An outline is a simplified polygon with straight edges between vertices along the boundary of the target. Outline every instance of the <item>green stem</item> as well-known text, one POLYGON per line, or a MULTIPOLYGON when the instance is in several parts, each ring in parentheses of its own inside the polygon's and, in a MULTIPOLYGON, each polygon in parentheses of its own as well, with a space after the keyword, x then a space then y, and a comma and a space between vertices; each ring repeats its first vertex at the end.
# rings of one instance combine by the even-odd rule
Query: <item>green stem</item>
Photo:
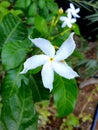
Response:
POLYGON ((54 26, 56 26, 59 20, 61 15, 58 15, 54 23, 54 26))
POLYGON ((69 27, 66 31, 65 29, 64 31, 59 33, 53 37, 51 37, 51 40, 53 40, 59 36, 60 34, 62 36, 67 32, 71 30, 69 27))

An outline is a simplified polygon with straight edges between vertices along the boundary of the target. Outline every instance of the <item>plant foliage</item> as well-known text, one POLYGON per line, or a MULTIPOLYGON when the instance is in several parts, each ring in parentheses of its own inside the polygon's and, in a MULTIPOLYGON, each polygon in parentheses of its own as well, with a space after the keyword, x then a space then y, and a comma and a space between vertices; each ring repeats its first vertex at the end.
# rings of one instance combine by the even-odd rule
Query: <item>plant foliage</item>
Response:
MULTIPOLYGON (((33 0, 10 0, 10 2, 5 0, 0 2, 0 13, 2 8, 3 13, 0 17, 0 46, 1 44, 0 51, 1 56, 0 60, 1 70, 2 74, 1 79, 2 80, 0 88, 1 95, 1 99, 0 104, 2 104, 0 108, 0 130, 37 130, 38 116, 37 112, 35 108, 35 104, 44 100, 49 100, 52 94, 58 113, 58 117, 63 117, 73 112, 78 94, 78 90, 77 85, 75 79, 68 80, 61 77, 55 74, 55 79, 53 84, 54 88, 53 88, 52 92, 45 88, 42 83, 40 71, 41 71, 41 67, 34 70, 30 70, 27 74, 22 75, 20 73, 23 68, 23 64, 26 59, 31 56, 42 53, 29 39, 28 37, 42 37, 50 40, 53 45, 58 49, 62 42, 66 40, 73 30, 77 35, 80 35, 79 28, 77 24, 73 24, 72 28, 64 27, 66 28, 61 28, 61 23, 59 19, 62 14, 66 17, 66 13, 61 13, 63 14, 58 13, 58 7, 56 3, 52 0, 37 0, 39 1, 33 0)), ((76 56, 78 58, 78 53, 73 53, 72 57, 76 56)), ((69 64, 69 59, 68 62, 69 64)))

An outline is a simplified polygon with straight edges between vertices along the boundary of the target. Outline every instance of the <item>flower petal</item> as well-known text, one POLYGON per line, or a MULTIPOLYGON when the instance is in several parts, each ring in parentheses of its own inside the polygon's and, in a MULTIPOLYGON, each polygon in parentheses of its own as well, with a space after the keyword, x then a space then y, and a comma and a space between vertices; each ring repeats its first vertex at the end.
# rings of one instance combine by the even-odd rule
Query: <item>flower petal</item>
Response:
POLYGON ((67 22, 67 25, 70 29, 72 26, 71 22, 67 22))
POLYGON ((76 46, 73 38, 74 33, 71 33, 67 40, 63 43, 57 52, 55 58, 56 61, 63 60, 70 56, 73 52, 76 46))
POLYGON ((75 10, 77 14, 78 13, 80 12, 80 8, 78 8, 75 10))
POLYGON ((54 46, 50 43, 51 42, 43 38, 37 38, 33 39, 29 38, 35 45, 36 46, 42 50, 45 54, 51 57, 54 57, 55 53, 55 51, 54 46))
POLYGON ((64 62, 53 62, 52 65, 53 70, 58 74, 63 77, 69 79, 71 79, 75 77, 79 77, 79 75, 70 67, 64 62))
POLYGON ((45 64, 44 65, 41 72, 42 78, 43 83, 46 88, 50 89, 50 92, 53 88, 53 84, 54 76, 54 72, 51 66, 51 64, 52 63, 48 62, 45 64))
POLYGON ((71 2, 70 4, 70 8, 73 10, 75 10, 75 8, 73 4, 71 2))
POLYGON ((75 23, 76 21, 75 17, 74 19, 73 17, 70 21, 72 22, 70 23, 75 23))
POLYGON ((72 15, 70 11, 69 11, 67 15, 68 19, 71 19, 72 17, 72 15))
POLYGON ((49 57, 45 55, 37 55, 33 56, 27 59, 24 63, 24 68, 22 72, 19 73, 23 74, 25 73, 29 70, 34 69, 37 67, 42 65, 48 61, 49 57))
POLYGON ((61 26, 63 29, 66 25, 66 22, 63 22, 61 26))
POLYGON ((76 17, 79 18, 80 16, 75 12, 77 11, 73 11, 72 15, 73 15, 75 19, 76 17))
POLYGON ((66 19, 66 17, 65 16, 61 16, 60 19, 61 21, 65 21, 66 19))

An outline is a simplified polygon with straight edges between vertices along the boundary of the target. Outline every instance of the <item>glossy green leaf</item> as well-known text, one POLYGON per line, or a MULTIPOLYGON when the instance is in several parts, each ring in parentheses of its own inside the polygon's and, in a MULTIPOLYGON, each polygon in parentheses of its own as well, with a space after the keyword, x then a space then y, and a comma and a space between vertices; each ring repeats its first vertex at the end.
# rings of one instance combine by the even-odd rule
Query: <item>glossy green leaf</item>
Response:
POLYGON ((75 49, 73 53, 73 55, 77 57, 82 60, 84 58, 82 53, 81 53, 77 50, 75 49))
POLYGON ((29 8, 28 13, 29 16, 34 16, 38 14, 37 4, 36 3, 32 3, 29 8))
POLYGON ((74 79, 69 80, 61 77, 60 76, 56 74, 55 76, 54 85, 53 91, 54 101, 57 107, 58 115, 58 116, 62 117, 67 115, 71 113, 72 112, 73 112, 75 105, 78 93, 78 89, 76 83, 74 79))
POLYGON ((39 0, 39 2, 38 3, 40 8, 43 9, 45 6, 45 1, 43 0, 39 0))
POLYGON ((79 26, 76 24, 74 24, 72 30, 73 28, 73 30, 77 35, 81 35, 80 32, 79 26))
POLYGON ((21 15, 23 15, 23 11, 21 10, 16 10, 12 9, 10 12, 14 15, 16 16, 21 15))
POLYGON ((23 81, 27 86, 29 82, 28 79, 29 78, 25 78, 27 77, 21 74, 20 73, 21 70, 19 69, 21 68, 13 70, 8 71, 5 77, 2 82, 1 87, 2 94, 3 98, 7 98, 11 96, 18 91, 18 88, 21 87, 23 81))
POLYGON ((0 7, 2 7, 6 8, 10 6, 10 2, 6 1, 1 1, 0 3, 0 7))
POLYGON ((34 24, 36 28, 40 33, 45 35, 46 37, 48 34, 48 29, 47 24, 44 18, 40 16, 37 16, 34 21, 34 24))
POLYGON ((37 130, 37 115, 35 110, 34 105, 32 101, 32 92, 30 88, 28 86, 22 85, 22 86, 17 92, 17 93, 8 99, 3 101, 3 106, 1 114, 1 119, 0 128, 1 128, 0 130, 37 130))
POLYGON ((2 44, 13 41, 14 40, 22 40, 26 38, 27 36, 27 31, 24 25, 20 19, 18 17, 11 14, 7 14, 3 19, 1 24, 0 25, 0 43, 2 44))
MULTIPOLYGON (((34 17, 29 17, 27 20, 27 24, 32 25, 33 25, 34 21, 34 17)), ((32 29, 30 27, 29 29, 32 31, 32 29)))
POLYGON ((10 69, 15 68, 23 61, 24 61, 25 58, 27 53, 30 49, 30 45, 29 47, 30 43, 29 45, 26 41, 20 42, 22 41, 12 41, 14 42, 10 42, 4 45, 2 51, 1 58, 2 56, 2 63, 5 70, 9 70, 10 69))
POLYGON ((36 74, 30 77, 30 81, 31 79, 30 84, 32 89, 33 97, 34 102, 36 102, 44 100, 48 100, 49 98, 49 93, 50 95, 49 89, 47 89, 43 86, 40 73, 39 73, 37 74, 36 74))
POLYGON ((8 9, 3 7, 0 7, 0 24, 4 16, 8 14, 8 9))
POLYGON ((20 8, 25 9, 31 4, 31 0, 17 0, 15 6, 16 8, 20 8))
POLYGON ((52 0, 50 1, 52 2, 48 1, 47 2, 47 7, 49 11, 53 14, 57 15, 58 11, 58 7, 57 3, 52 0))
POLYGON ((0 130, 6 130, 6 129, 3 122, 2 122, 0 118, 0 130))

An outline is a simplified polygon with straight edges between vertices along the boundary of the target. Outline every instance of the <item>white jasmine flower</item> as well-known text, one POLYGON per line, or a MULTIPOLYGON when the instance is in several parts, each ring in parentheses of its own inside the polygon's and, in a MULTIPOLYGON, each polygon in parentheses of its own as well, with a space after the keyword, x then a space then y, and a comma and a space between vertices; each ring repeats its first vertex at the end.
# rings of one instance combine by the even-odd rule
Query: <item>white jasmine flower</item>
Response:
POLYGON ((76 22, 76 19, 71 17, 71 15, 69 13, 66 18, 66 16, 62 16, 61 15, 60 20, 64 22, 63 23, 61 27, 64 28, 66 26, 68 26, 70 29, 72 26, 72 24, 76 22))
POLYGON ((78 17, 77 18, 81 17, 76 13, 79 13, 80 9, 80 8, 75 9, 74 5, 71 3, 70 4, 70 9, 69 7, 66 11, 70 16, 71 14, 74 18, 78 17))
POLYGON ((42 50, 45 54, 35 55, 27 59, 24 63, 24 68, 22 72, 19 73, 23 74, 26 73, 28 70, 35 69, 35 68, 40 66, 43 65, 41 73, 43 85, 51 91, 53 87, 54 73, 54 71, 61 76, 68 79, 71 79, 78 76, 78 75, 72 68, 68 66, 66 62, 63 60, 69 57, 73 52, 76 46, 74 41, 73 38, 73 34, 75 33, 71 33, 67 40, 65 41, 64 42, 56 53, 55 55, 55 50, 54 46, 50 43, 51 42, 43 38, 39 38, 31 39, 30 37, 30 39, 35 45, 36 46, 42 50))

